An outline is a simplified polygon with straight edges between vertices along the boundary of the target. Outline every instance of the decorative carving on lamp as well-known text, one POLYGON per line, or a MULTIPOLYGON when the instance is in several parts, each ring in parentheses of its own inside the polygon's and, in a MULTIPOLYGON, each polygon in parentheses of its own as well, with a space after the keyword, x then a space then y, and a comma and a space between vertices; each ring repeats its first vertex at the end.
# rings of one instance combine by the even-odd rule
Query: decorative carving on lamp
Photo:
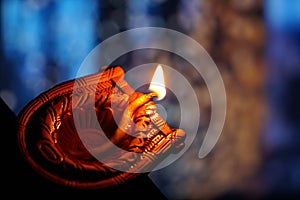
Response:
POLYGON ((41 94, 30 102, 20 113, 18 117, 18 140, 21 153, 35 171, 47 179, 56 183, 76 188, 95 189, 111 187, 115 187, 135 178, 141 174, 137 171, 151 171, 162 160, 167 156, 181 149, 184 145, 185 133, 179 129, 172 129, 160 116, 156 111, 156 107, 153 100, 155 93, 144 94, 134 91, 124 79, 124 70, 119 66, 103 68, 99 73, 86 76, 76 79, 67 81, 57 85, 41 94), (101 162, 94 156, 100 154, 106 157, 106 163, 101 162), (113 146, 117 146, 122 152, 108 151, 113 146), (117 170, 121 166, 125 171, 117 170), (90 117, 96 114, 96 118, 90 117), (74 121, 79 122, 75 126, 74 121), (80 131, 80 138, 77 132, 80 131), (106 142, 107 137, 110 142, 106 142))

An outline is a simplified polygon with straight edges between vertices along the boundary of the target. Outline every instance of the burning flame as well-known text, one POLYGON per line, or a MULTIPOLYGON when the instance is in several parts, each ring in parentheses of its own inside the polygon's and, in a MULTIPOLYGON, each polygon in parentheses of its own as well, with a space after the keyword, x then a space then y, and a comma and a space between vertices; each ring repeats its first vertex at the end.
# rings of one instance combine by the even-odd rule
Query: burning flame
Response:
POLYGON ((162 66, 159 64, 156 69, 152 78, 149 88, 150 91, 155 92, 158 96, 157 95, 157 100, 160 100, 164 98, 166 94, 165 83, 163 71, 162 66))

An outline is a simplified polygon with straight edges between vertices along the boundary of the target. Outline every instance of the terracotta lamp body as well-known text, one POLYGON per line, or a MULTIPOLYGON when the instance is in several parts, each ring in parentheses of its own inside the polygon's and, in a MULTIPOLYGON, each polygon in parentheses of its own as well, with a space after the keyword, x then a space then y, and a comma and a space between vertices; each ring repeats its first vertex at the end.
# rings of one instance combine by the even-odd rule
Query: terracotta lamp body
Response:
POLYGON ((158 115, 153 99, 156 93, 143 94, 134 91, 124 79, 124 70, 119 66, 102 68, 99 73, 87 76, 74 80, 70 80, 57 85, 41 94, 30 102, 20 113, 18 117, 18 140, 21 153, 35 171, 47 179, 56 183, 76 188, 94 189, 112 187, 117 186, 137 177, 143 172, 150 171, 163 159, 171 153, 175 153, 184 146, 185 132, 179 129, 173 129, 158 115), (97 159, 97 155, 105 157, 105 164, 97 159), (110 151, 117 146, 121 151, 110 151), (96 114, 96 118, 90 117, 96 114), (117 170, 121 168, 125 170, 117 170))

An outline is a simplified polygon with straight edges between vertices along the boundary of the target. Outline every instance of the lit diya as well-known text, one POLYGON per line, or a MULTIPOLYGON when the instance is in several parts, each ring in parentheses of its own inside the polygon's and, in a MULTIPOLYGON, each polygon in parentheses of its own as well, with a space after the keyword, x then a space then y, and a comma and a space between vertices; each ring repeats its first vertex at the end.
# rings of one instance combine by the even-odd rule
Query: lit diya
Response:
POLYGON ((30 102, 20 113, 18 117, 18 140, 21 153, 35 171, 47 179, 56 183, 76 188, 95 189, 119 186, 124 183, 135 178, 145 172, 150 172, 164 159, 170 154, 179 152, 184 145, 185 134, 183 130, 171 128, 156 111, 155 100, 162 100, 166 94, 162 67, 158 66, 149 87, 149 93, 135 92, 124 79, 124 70, 119 66, 102 68, 98 73, 67 81, 57 85, 41 94, 30 102))

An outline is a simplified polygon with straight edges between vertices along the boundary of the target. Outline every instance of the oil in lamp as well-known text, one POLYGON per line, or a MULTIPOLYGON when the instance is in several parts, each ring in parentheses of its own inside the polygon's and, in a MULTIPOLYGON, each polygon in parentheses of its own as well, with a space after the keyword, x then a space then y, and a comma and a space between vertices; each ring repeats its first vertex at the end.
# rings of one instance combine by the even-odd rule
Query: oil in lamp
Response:
POLYGON ((166 94, 162 67, 158 65, 150 84, 148 93, 135 92, 124 78, 124 71, 121 66, 102 67, 98 73, 63 82, 42 93, 26 105, 18 117, 18 140, 20 151, 29 164, 35 171, 46 179, 62 185, 83 189, 94 189, 115 187, 137 177, 142 173, 151 171, 167 156, 178 151, 184 146, 185 132, 179 129, 171 128, 156 111, 155 101, 161 101, 166 94), (100 161, 97 156, 105 158, 105 162, 100 161), (121 151, 111 151, 115 147, 121 151))

